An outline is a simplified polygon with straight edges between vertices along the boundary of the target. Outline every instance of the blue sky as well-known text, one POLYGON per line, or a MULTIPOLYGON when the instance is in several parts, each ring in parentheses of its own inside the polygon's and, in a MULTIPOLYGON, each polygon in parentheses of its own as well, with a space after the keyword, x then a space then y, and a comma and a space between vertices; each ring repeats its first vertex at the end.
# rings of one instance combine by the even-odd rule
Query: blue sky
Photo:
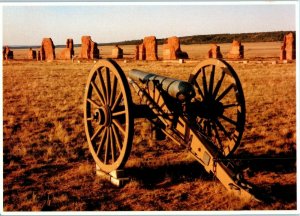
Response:
POLYGON ((207 34, 230 33, 258 32, 267 31, 292 31, 296 30, 296 17, 295 13, 296 9, 294 4, 268 4, 248 5, 241 4, 229 5, 89 5, 73 6, 75 5, 59 6, 3 6, 3 45, 39 45, 44 37, 51 37, 55 44, 65 44, 66 38, 73 38, 75 43, 81 43, 80 39, 82 35, 91 35, 93 40, 99 43, 112 42, 127 40, 140 39, 148 35, 155 35, 158 39, 175 35, 182 36, 207 34))

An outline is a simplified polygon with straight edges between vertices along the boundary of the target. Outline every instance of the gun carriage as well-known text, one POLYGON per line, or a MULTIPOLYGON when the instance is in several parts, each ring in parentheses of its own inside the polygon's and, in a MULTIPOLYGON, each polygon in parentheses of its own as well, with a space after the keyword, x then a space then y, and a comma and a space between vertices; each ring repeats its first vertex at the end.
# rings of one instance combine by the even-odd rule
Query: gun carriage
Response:
POLYGON ((98 167, 105 173, 110 173, 124 167, 130 153, 133 139, 135 118, 147 118, 155 128, 178 144, 184 146, 199 163, 204 167, 206 171, 215 175, 226 188, 242 198, 254 198, 255 190, 252 185, 245 181, 241 173, 229 158, 240 144, 245 124, 245 102, 242 87, 238 77, 233 68, 226 61, 215 59, 208 59, 198 64, 190 75, 188 81, 184 81, 141 71, 136 69, 130 71, 127 78, 120 67, 115 61, 108 59, 97 62, 91 70, 86 85, 84 103, 84 119, 86 135, 90 151, 98 167), (134 104, 131 96, 130 85, 142 100, 145 104, 134 104))

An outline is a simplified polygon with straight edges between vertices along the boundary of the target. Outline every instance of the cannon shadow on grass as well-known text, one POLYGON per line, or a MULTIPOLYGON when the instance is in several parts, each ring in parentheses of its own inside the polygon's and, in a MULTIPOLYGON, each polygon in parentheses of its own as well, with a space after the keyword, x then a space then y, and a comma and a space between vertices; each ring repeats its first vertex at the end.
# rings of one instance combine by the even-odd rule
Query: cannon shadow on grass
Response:
MULTIPOLYGON (((270 183, 263 182, 258 184, 259 189, 261 193, 266 195, 266 201, 271 203, 276 200, 281 202, 288 203, 296 202, 297 190, 296 183, 287 182, 284 184, 280 182, 281 175, 288 174, 297 173, 296 172, 296 152, 290 152, 273 155, 267 154, 256 156, 248 152, 243 152, 239 154, 232 158, 233 161, 237 161, 241 170, 246 170, 245 174, 249 176, 251 179, 255 179, 258 173, 263 173, 265 174, 270 173, 274 173, 274 182, 270 183)), ((295 174, 295 179, 297 175, 295 174)))
POLYGON ((170 184, 174 185, 175 184, 180 184, 180 183, 193 181, 197 179, 201 179, 207 181, 213 180, 213 176, 207 173, 201 165, 195 161, 190 162, 176 163, 172 164, 170 163, 166 165, 158 165, 152 166, 152 165, 140 167, 131 167, 126 169, 126 173, 128 174, 130 178, 137 181, 144 187, 148 189, 168 186, 170 184), (167 179, 171 180, 166 184, 161 184, 167 179))
MULTIPOLYGON (((162 187, 161 188, 186 182, 191 182, 200 179, 203 181, 214 181, 215 179, 212 174, 208 174, 200 164, 196 161, 188 161, 190 162, 174 163, 175 164, 170 163, 166 165, 156 166, 146 165, 142 167, 135 167, 127 168, 126 171, 131 179, 138 181, 144 188, 150 189, 162 187), (169 182, 165 180, 169 178, 169 182)), ((255 156, 248 152, 244 152, 231 158, 238 166, 241 171, 245 174, 245 178, 251 182, 248 177, 253 180, 256 174, 264 172, 264 174, 275 173, 276 175, 294 173, 296 172, 296 158, 292 157, 290 153, 285 155, 275 156, 265 155, 255 156), (247 170, 244 173, 243 170, 247 170)), ((263 196, 262 201, 271 204, 277 201, 288 203, 296 202, 296 184, 287 182, 286 184, 279 183, 275 178, 273 183, 261 183, 255 186, 259 187, 259 191, 263 196)))

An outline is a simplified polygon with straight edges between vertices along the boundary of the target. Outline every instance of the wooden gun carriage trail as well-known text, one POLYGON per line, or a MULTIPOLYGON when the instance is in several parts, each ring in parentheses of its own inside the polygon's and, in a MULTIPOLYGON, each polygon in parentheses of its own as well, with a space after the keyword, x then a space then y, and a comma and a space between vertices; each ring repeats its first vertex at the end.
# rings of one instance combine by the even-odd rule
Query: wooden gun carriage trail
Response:
POLYGON ((130 154, 134 132, 134 118, 145 118, 149 120, 157 134, 162 134, 172 140, 177 144, 184 146, 189 153, 203 166, 208 173, 213 173, 227 189, 243 199, 261 199, 256 188, 244 179, 242 173, 230 159, 230 157, 240 144, 245 124, 245 101, 242 87, 236 72, 227 62, 217 59, 209 59, 199 63, 191 73, 188 82, 145 72, 135 69, 130 71, 127 78, 120 66, 112 59, 98 61, 91 70, 86 84, 84 102, 84 119, 86 135, 90 151, 100 172, 105 173, 111 181, 118 182, 118 173, 121 173, 130 154), (141 99, 141 104, 133 104, 132 99, 130 85, 141 99))

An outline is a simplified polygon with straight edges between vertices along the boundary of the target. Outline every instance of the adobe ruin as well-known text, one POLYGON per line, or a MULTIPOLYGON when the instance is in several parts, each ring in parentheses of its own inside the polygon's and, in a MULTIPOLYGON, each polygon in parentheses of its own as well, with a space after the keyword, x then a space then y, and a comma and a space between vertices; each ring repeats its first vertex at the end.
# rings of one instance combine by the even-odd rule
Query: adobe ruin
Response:
POLYGON ((222 56, 220 49, 220 46, 219 46, 215 44, 211 44, 211 48, 208 52, 208 53, 207 57, 210 58, 223 58, 223 54, 222 56))
POLYGON ((233 40, 231 49, 227 55, 227 58, 232 59, 243 59, 244 57, 244 46, 242 45, 240 41, 234 40, 233 40))
POLYGON ((32 48, 30 48, 28 52, 28 59, 31 60, 35 60, 36 58, 36 50, 32 50, 32 48))
POLYGON ((43 38, 42 45, 40 51, 40 60, 53 61, 55 58, 55 47, 51 38, 43 38))
POLYGON ((123 49, 122 49, 116 45, 112 50, 112 58, 118 59, 123 58, 123 49))
POLYGON ((74 48, 73 39, 67 39, 66 44, 66 48, 64 48, 60 54, 60 58, 64 60, 68 60, 72 59, 72 56, 74 56, 74 48))
POLYGON ((182 52, 180 46, 180 41, 178 37, 174 36, 173 37, 169 37, 166 42, 168 43, 163 44, 163 59, 166 60, 172 60, 188 58, 188 54, 186 52, 182 52))
POLYGON ((158 60, 157 53, 157 41, 155 36, 149 36, 144 38, 143 43, 137 46, 136 47, 136 54, 135 59, 138 60, 158 60))
POLYGON ((100 54, 97 43, 92 41, 91 38, 91 36, 82 36, 81 40, 82 42, 80 57, 80 58, 85 59, 99 59, 99 54, 100 54))
POLYGON ((293 33, 289 33, 284 36, 283 45, 281 46, 280 59, 281 60, 292 60, 296 59, 296 48, 295 50, 296 44, 295 37, 293 33))
POLYGON ((14 57, 12 49, 11 51, 10 48, 8 46, 4 46, 6 47, 3 47, 3 60, 7 60, 15 58, 14 57))

